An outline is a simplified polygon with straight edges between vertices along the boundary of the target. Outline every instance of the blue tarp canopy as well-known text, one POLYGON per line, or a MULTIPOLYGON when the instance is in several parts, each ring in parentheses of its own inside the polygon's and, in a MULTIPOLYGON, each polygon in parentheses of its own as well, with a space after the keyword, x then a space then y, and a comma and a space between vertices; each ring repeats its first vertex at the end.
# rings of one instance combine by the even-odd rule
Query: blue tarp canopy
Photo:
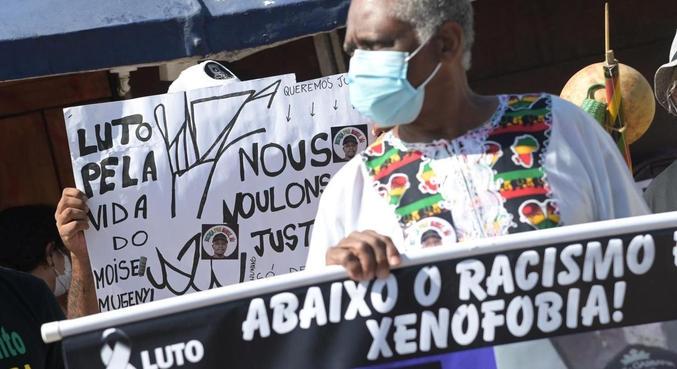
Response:
POLYGON ((349 0, 66 0, 5 0, 0 8, 0 81, 110 68, 120 66, 154 63, 227 51, 234 51, 261 46, 297 37, 335 29, 345 24, 349 0))

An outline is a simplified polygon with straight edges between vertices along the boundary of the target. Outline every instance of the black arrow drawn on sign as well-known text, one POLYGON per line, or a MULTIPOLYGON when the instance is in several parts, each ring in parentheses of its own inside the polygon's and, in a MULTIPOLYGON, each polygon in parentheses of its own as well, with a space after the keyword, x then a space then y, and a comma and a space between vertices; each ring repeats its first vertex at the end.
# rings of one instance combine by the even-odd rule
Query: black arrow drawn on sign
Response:
POLYGON ((311 114, 309 115, 313 116, 315 115, 314 110, 314 103, 313 101, 311 108, 311 114))
POLYGON ((335 111, 336 110, 338 109, 337 100, 335 100, 335 103, 333 107, 335 111))
POLYGON ((289 103, 288 112, 288 113, 286 117, 287 122, 289 122, 291 119, 291 114, 290 116, 291 110, 291 106, 289 103))

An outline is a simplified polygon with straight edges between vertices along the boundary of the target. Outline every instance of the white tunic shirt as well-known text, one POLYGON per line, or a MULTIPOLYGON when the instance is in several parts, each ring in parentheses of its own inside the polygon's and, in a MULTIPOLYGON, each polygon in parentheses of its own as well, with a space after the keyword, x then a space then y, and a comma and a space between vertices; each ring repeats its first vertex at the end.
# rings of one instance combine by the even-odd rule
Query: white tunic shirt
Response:
POLYGON ((612 139, 589 115, 572 104, 557 97, 545 94, 532 95, 501 95, 499 106, 491 119, 479 127, 451 141, 442 140, 424 144, 414 144, 403 142, 391 132, 385 134, 364 152, 352 159, 334 176, 322 195, 315 223, 306 268, 311 269, 325 265, 326 251, 354 231, 372 230, 391 237, 400 252, 421 247, 423 238, 432 235, 440 245, 460 248, 468 240, 560 225, 567 225, 647 214, 648 209, 612 139))

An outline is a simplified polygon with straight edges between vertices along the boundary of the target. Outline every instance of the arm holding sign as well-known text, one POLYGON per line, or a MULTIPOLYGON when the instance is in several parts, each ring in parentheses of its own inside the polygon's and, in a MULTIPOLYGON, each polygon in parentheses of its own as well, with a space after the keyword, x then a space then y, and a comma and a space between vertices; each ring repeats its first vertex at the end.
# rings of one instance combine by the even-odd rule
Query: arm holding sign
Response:
POLYGON ((400 264, 400 255, 394 241, 387 235, 396 234, 396 230, 391 229, 392 221, 383 221, 389 217, 385 214, 381 219, 373 219, 369 222, 359 221, 362 206, 377 207, 382 201, 375 193, 365 192, 365 186, 369 186, 364 179, 361 156, 357 156, 344 166, 334 177, 323 193, 313 228, 313 233, 306 266, 310 270, 319 268, 326 265, 343 265, 352 280, 369 280, 375 277, 384 278, 389 274, 390 268, 400 264), (363 228, 356 228, 359 222, 363 228))
POLYGON ((335 246, 328 249, 326 255, 326 261, 327 265, 342 265, 347 271, 351 279, 358 280, 370 280, 375 277, 380 278, 387 278, 390 268, 400 264, 400 258, 399 253, 392 240, 388 237, 371 230, 359 232, 353 232, 341 241, 335 246))
POLYGON ((98 313, 96 294, 93 277, 90 266, 88 253, 83 231, 89 228, 87 216, 88 209, 86 204, 87 198, 83 193, 74 188, 65 188, 57 208, 55 216, 59 232, 64 244, 71 253, 72 267, 72 277, 71 286, 68 297, 68 317, 73 318, 98 313))

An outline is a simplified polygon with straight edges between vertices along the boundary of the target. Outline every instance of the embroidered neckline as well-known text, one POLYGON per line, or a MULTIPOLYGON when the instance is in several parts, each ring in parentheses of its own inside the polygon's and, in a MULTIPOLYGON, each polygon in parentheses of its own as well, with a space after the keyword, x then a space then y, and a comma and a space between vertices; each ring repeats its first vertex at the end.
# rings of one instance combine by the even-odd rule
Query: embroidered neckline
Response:
POLYGON ((419 151, 430 158, 435 159, 437 155, 435 153, 441 150, 448 152, 453 152, 448 148, 455 143, 463 140, 470 136, 487 136, 487 132, 495 128, 508 107, 509 95, 497 95, 499 103, 496 109, 490 118, 486 121, 478 126, 451 140, 445 139, 437 139, 430 142, 408 142, 403 140, 398 136, 394 134, 393 129, 387 132, 379 139, 387 140, 395 147, 403 151, 419 151))

